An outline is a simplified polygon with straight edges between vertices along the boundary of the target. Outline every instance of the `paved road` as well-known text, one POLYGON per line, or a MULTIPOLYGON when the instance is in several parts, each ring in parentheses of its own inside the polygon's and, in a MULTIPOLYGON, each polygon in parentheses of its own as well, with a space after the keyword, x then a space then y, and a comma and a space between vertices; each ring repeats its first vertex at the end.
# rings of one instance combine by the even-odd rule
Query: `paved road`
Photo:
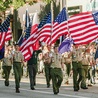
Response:
POLYGON ((72 82, 72 78, 70 79, 70 83, 69 85, 65 85, 63 82, 62 85, 60 89, 60 93, 58 95, 54 95, 52 89, 52 85, 50 88, 46 88, 45 79, 44 75, 37 75, 37 84, 35 88, 37 89, 35 90, 30 90, 29 83, 29 79, 27 78, 22 78, 21 83, 20 93, 15 93, 15 88, 14 79, 12 76, 10 79, 10 85, 9 87, 5 87, 4 84, 4 79, 0 78, 0 98, 98 98, 98 83, 97 83, 91 87, 88 88, 90 89, 85 90, 81 89, 77 92, 74 92, 73 89, 72 82))

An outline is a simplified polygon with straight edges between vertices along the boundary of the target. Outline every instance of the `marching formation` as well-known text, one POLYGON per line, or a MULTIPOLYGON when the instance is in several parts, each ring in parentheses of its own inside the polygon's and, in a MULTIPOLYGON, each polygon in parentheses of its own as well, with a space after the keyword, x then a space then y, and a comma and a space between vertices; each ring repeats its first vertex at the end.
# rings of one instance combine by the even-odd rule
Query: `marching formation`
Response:
MULTIPOLYGON (((4 82, 5 86, 10 86, 9 81, 11 70, 12 67, 15 80, 15 85, 16 93, 20 93, 20 83, 23 73, 23 66, 27 66, 27 76, 29 76, 30 84, 30 88, 31 90, 35 90, 36 82, 36 77, 37 73, 39 74, 43 72, 45 73, 46 83, 48 89, 51 85, 50 81, 52 81, 52 84, 53 92, 56 96, 58 93, 63 81, 66 83, 64 84, 69 84, 69 78, 72 74, 73 78, 73 87, 74 91, 79 91, 80 87, 82 89, 88 89, 88 86, 91 86, 96 83, 95 78, 98 77, 98 46, 96 42, 95 41, 98 37, 98 21, 97 16, 98 18, 98 12, 93 13, 91 12, 86 12, 80 13, 71 17, 68 20, 67 17, 66 8, 63 8, 61 12, 58 15, 54 22, 51 22, 51 13, 50 13, 38 24, 33 25, 33 27, 31 26, 31 22, 29 21, 28 25, 26 24, 25 34, 23 34, 18 42, 12 45, 7 45, 5 41, 9 41, 12 37, 10 29, 9 31, 10 21, 10 16, 2 23, 0 23, 0 50, 2 50, 0 56, 0 60, 2 64, 3 73, 5 81, 4 82), (66 36, 63 42, 61 43, 56 43, 57 41, 61 36, 66 36), (42 42, 46 43, 43 46, 42 42), (38 42, 39 46, 37 48, 37 44, 38 42), (21 39, 23 39, 22 41, 21 43, 21 39)), ((26 10, 26 20, 28 16, 28 21, 29 19, 29 15, 26 10)), ((34 17, 37 17, 37 13, 36 13, 34 17)))
POLYGON ((59 88, 61 87, 63 80, 66 85, 70 84, 69 78, 71 77, 69 76, 73 76, 73 87, 74 91, 78 91, 80 88, 83 89, 88 89, 88 86, 91 86, 96 83, 96 79, 98 79, 98 46, 94 43, 89 44, 91 45, 76 45, 72 44, 71 47, 71 51, 66 52, 62 54, 58 52, 59 45, 55 45, 53 46, 47 45, 41 46, 38 50, 34 51, 31 58, 26 62, 25 63, 24 58, 21 52, 20 50, 19 52, 19 45, 15 44, 14 47, 10 46, 11 45, 6 45, 4 58, 1 60, 2 64, 3 73, 5 81, 4 82, 5 86, 7 86, 11 85, 9 82, 11 72, 11 68, 13 68, 13 71, 15 79, 15 83, 16 93, 20 93, 19 87, 20 89, 20 83, 22 76, 22 74, 23 66, 27 66, 27 72, 29 77, 30 83, 30 89, 32 90, 36 90, 35 87, 37 85, 36 82, 36 75, 44 72, 45 74, 47 88, 49 88, 51 84, 50 82, 52 81, 52 85, 54 94, 58 94, 59 92, 59 88))

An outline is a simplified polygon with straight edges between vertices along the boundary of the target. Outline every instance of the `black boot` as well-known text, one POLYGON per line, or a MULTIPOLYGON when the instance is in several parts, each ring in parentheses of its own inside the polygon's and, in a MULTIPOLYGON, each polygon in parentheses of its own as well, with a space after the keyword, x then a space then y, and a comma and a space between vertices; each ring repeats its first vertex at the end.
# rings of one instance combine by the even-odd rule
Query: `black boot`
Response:
POLYGON ((5 81, 5 86, 9 86, 9 81, 5 81))
POLYGON ((16 88, 16 93, 20 93, 19 88, 16 88))

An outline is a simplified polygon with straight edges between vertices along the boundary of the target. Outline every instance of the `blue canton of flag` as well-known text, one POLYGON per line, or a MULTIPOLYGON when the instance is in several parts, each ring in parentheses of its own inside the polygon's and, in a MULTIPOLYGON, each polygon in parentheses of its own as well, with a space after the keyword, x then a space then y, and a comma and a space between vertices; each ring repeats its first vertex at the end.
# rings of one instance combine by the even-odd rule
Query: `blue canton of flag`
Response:
POLYGON ((3 47, 0 51, 0 61, 3 57, 4 59, 4 54, 5 48, 3 47))
POLYGON ((42 20, 38 26, 38 28, 42 28, 46 23, 51 23, 51 13, 49 12, 46 17, 42 20))
POLYGON ((20 47, 21 45, 22 44, 24 39, 23 35, 22 34, 21 37, 17 43, 20 47))
POLYGON ((18 40, 18 44, 20 47, 23 42, 24 41, 29 38, 31 30, 31 26, 32 26, 30 22, 29 27, 26 28, 26 32, 24 36, 22 35, 19 41, 18 40))
POLYGON ((62 23, 63 21, 67 21, 68 17, 68 15, 66 15, 66 8, 63 8, 62 10, 58 15, 54 21, 55 22, 62 23))
POLYGON ((98 12, 96 12, 92 14, 95 22, 97 26, 98 24, 98 12))
POLYGON ((28 27, 26 29, 26 33, 24 38, 27 39, 28 39, 29 35, 30 36, 32 23, 30 22, 28 27))
POLYGON ((60 13, 58 15, 54 21, 53 28, 53 30, 51 42, 52 44, 56 42, 58 38, 60 38, 60 42, 62 42, 63 38, 62 36, 64 36, 68 34, 68 28, 67 23, 68 15, 66 11, 66 10, 65 6, 60 13))
POLYGON ((10 25, 10 17, 8 16, 6 20, 0 25, 0 31, 1 33, 6 32, 7 32, 10 25))

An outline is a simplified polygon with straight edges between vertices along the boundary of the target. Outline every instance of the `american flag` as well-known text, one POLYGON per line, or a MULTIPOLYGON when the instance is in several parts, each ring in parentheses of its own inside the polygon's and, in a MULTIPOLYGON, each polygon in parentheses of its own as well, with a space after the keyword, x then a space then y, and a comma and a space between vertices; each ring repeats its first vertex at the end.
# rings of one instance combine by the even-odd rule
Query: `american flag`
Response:
POLYGON ((38 28, 34 28, 36 29, 32 32, 35 32, 32 34, 33 38, 33 39, 36 43, 37 40, 44 41, 46 37, 47 38, 51 36, 51 29, 52 31, 51 27, 52 29, 51 20, 51 13, 49 13, 40 23, 37 27, 38 28), (36 40, 36 38, 37 38, 37 39, 36 40))
POLYGON ((53 31, 51 37, 50 43, 52 44, 55 43, 58 38, 63 35, 67 35, 68 33, 67 21, 67 17, 66 8, 64 7, 60 13, 58 15, 55 20, 53 24, 53 31))
POLYGON ((31 26, 32 26, 31 22, 29 22, 29 26, 26 28, 26 32, 24 37, 26 41, 30 36, 31 30, 31 26))
POLYGON ((5 41, 9 41, 12 37, 10 26, 10 17, 8 16, 4 22, 0 25, 0 49, 2 49, 3 45, 4 47, 5 41))
POLYGON ((51 34, 50 35, 51 31, 51 13, 49 13, 40 23, 35 29, 34 31, 33 29, 34 34, 33 32, 32 35, 24 42, 23 43, 20 48, 20 49, 24 55, 25 59, 25 60, 29 60, 33 52, 33 44, 37 42, 38 40, 43 41, 45 38, 50 36, 51 34))
POLYGON ((68 21, 69 31, 72 38, 75 44, 87 44, 91 42, 97 38, 98 34, 98 24, 97 26, 98 20, 98 12, 93 13, 91 12, 82 12, 84 13, 80 13, 71 17, 70 18, 68 21))

